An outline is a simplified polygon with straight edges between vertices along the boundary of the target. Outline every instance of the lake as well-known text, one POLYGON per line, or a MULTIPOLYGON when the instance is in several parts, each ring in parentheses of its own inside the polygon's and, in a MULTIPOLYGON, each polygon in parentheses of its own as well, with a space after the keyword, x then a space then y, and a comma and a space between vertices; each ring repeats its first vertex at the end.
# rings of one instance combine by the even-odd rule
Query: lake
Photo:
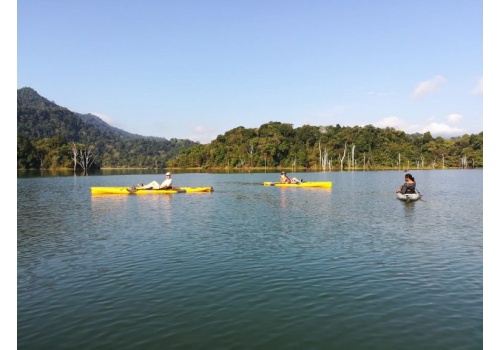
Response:
POLYGON ((173 173, 174 186, 212 186, 215 192, 148 196, 124 195, 90 196, 90 186, 129 186, 154 180, 163 181, 163 174, 128 174, 88 176, 17 176, 17 344, 20 349, 401 349, 483 349, 483 170, 411 170, 423 199, 408 204, 396 199, 395 191, 404 181, 404 171, 289 173, 309 181, 333 181, 332 189, 263 187, 263 181, 278 181, 279 173, 173 173))

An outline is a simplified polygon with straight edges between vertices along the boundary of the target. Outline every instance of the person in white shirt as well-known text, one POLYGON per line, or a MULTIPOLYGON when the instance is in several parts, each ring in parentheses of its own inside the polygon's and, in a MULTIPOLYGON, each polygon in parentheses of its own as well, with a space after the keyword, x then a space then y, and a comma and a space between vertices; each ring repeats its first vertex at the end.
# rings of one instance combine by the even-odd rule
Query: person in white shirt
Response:
POLYGON ((172 189, 172 181, 171 174, 172 173, 168 172, 165 174, 166 178, 161 184, 157 183, 159 182, 153 181, 148 184, 144 185, 136 186, 135 189, 172 189))

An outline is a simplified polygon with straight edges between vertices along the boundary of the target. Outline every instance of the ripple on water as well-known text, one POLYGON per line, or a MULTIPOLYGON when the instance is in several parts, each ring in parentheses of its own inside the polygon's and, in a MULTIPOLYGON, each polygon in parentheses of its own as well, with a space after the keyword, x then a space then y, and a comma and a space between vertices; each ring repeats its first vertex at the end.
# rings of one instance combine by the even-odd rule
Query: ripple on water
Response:
POLYGON ((401 349, 478 348, 482 342, 482 195, 469 188, 467 202, 457 193, 440 194, 434 184, 444 181, 457 188, 465 184, 479 191, 482 184, 473 172, 431 172, 415 172, 425 195, 424 200, 407 205, 394 198, 394 184, 401 181, 401 172, 329 173, 306 173, 301 178, 334 180, 334 188, 328 191, 312 191, 255 186, 269 179, 269 174, 189 174, 184 181, 200 182, 196 175, 214 183, 215 192, 203 195, 89 197, 89 185, 95 181, 112 187, 123 183, 123 177, 31 179, 18 182, 18 207, 25 215, 18 216, 18 346, 25 348, 101 348, 111 349, 162 348, 176 349, 237 348, 362 348, 401 349), (58 189, 51 194, 42 190, 49 185, 58 189))

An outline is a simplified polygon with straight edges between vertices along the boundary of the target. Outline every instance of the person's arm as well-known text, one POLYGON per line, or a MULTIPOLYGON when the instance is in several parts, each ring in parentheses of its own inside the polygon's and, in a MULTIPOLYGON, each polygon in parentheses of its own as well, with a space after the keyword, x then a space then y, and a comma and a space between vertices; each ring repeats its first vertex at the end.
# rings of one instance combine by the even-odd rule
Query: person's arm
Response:
POLYGON ((407 190, 407 183, 406 183, 402 185, 401 188, 400 192, 403 194, 405 194, 407 190))

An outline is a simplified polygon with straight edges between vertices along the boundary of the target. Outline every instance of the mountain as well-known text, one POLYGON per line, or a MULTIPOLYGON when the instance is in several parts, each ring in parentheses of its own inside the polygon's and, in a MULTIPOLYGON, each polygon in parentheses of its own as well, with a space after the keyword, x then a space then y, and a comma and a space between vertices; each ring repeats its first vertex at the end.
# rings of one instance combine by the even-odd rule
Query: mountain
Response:
POLYGON ((86 128, 99 130, 103 133, 126 138, 137 138, 146 137, 137 134, 133 134, 109 125, 98 117, 92 114, 83 114, 72 112, 66 108, 59 106, 53 102, 41 96, 32 88, 26 87, 18 90, 17 98, 18 116, 18 131, 21 135, 31 137, 53 137, 65 130, 68 134, 62 136, 69 136, 72 141, 80 142, 80 138, 79 131, 86 128), (30 128, 22 128, 28 125, 30 128), (38 123, 33 124, 34 120, 38 123), (69 127, 69 130, 64 127, 69 127))
MULTIPOLYGON (((18 89, 17 98, 17 123, 18 143, 26 144, 26 142, 38 144, 37 148, 40 167, 58 167, 62 164, 54 164, 48 155, 50 146, 39 146, 44 140, 57 138, 57 147, 61 148, 64 143, 70 144, 75 143, 94 147, 99 153, 99 166, 104 167, 164 167, 168 159, 175 157, 180 151, 200 143, 184 139, 169 139, 133 134, 109 125, 98 117, 92 114, 82 114, 71 111, 41 96, 33 89, 29 87, 18 89)), ((65 158, 66 154, 62 153, 60 157, 65 158)), ((20 154, 18 149, 18 168, 20 154)))

